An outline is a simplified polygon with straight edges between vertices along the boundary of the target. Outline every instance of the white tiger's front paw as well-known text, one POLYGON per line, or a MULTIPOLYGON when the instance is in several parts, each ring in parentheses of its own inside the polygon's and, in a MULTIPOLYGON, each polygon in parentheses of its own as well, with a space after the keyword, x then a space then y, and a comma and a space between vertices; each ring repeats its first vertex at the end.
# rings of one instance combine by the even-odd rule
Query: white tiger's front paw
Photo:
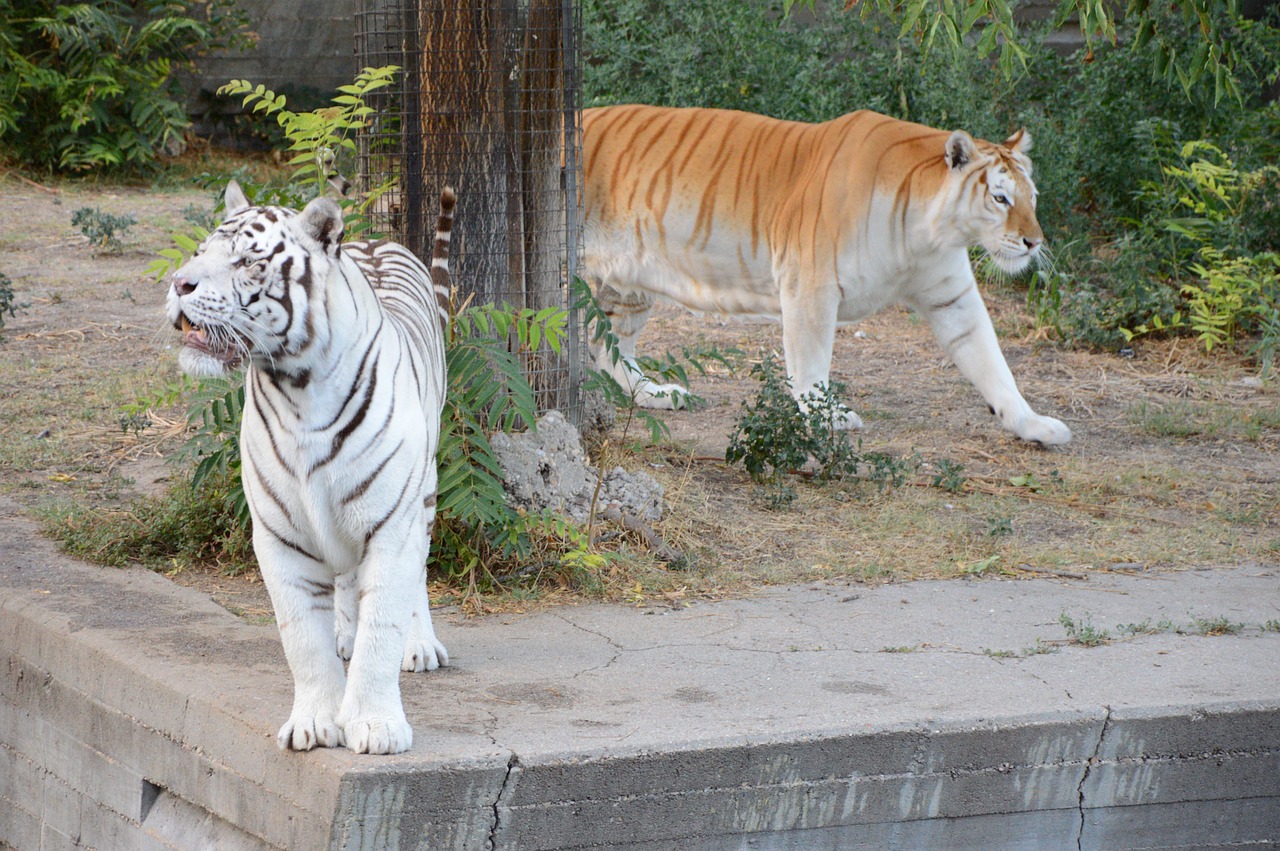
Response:
POLYGON ((448 665, 448 654, 446 648, 432 635, 428 640, 409 639, 405 646, 401 669, 407 672, 419 672, 435 670, 440 667, 448 665))
POLYGON ((346 746, 355 753, 384 754, 400 753, 409 750, 412 744, 412 729, 402 713, 399 718, 389 717, 373 717, 358 719, 346 723, 344 730, 346 746))
POLYGON ((1063 423, 1055 418, 1029 414, 1015 425, 1010 427, 1011 431, 1023 440, 1036 443, 1046 447, 1064 445, 1070 442, 1072 435, 1070 429, 1063 423))
POLYGON ((277 745, 283 750, 308 751, 316 747, 338 747, 344 745, 343 730, 332 718, 324 718, 301 714, 293 714, 277 733, 277 745))

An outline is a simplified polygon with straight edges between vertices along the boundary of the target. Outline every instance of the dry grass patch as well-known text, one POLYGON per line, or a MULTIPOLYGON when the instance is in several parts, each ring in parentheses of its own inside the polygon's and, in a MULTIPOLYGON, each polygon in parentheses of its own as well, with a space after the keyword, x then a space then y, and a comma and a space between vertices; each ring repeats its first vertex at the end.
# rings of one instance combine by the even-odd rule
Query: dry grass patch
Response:
MULTIPOLYGON (((672 435, 655 445, 635 422, 610 434, 607 464, 645 470, 663 482, 670 510, 654 530, 687 556, 682 564, 660 564, 634 533, 612 534, 599 546, 612 557, 594 576, 548 570, 537 588, 514 582, 496 594, 468 596, 454 587, 435 586, 436 599, 472 611, 537 607, 587 599, 679 606, 691 598, 743 593, 758 585, 824 579, 872 583, 936 577, 1033 576, 1117 569, 1160 570, 1280 559, 1280 392, 1237 351, 1207 357, 1188 341, 1143 342, 1131 357, 1063 349, 1035 328, 1015 292, 998 292, 988 298, 1014 373, 1033 408, 1067 421, 1076 438, 1063 450, 1044 451, 1003 433, 915 316, 891 309, 838 333, 832 377, 850 386, 850 403, 863 415, 862 450, 922 461, 905 485, 880 490, 873 482, 787 480, 796 497, 780 509, 745 472, 722 461, 743 402, 757 393, 748 366, 782 347, 778 326, 697 317, 660 308, 641 345, 651 353, 694 343, 743 350, 746 360, 734 373, 713 362, 691 388, 709 401, 700 411, 662 413, 672 435), (939 476, 956 490, 934 485, 939 476)), ((59 185, 55 194, 11 181, 0 181, 0 260, 24 309, 8 320, 0 350, 0 497, 29 510, 55 501, 127 512, 137 496, 163 491, 174 472, 165 465, 185 436, 179 411, 153 411, 146 422, 126 420, 125 408, 177 379, 173 334, 161 318, 164 290, 143 272, 192 205, 209 205, 209 192, 59 185), (70 223, 70 211, 87 206, 137 218, 120 255, 97 255, 70 223)), ((170 565, 175 581, 197 585, 246 618, 266 617, 265 593, 252 572, 235 578, 195 563, 170 565)))

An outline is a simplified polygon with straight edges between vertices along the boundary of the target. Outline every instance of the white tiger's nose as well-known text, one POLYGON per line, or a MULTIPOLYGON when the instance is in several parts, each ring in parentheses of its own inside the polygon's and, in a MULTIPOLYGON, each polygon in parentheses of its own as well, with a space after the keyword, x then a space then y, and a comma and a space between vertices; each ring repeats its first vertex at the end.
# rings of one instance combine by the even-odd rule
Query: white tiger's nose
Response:
POLYGON ((172 285, 175 293, 179 296, 186 296, 193 292, 198 287, 196 283, 185 277, 174 277, 172 280, 172 285))
POLYGON ((1043 242, 1043 238, 1033 238, 1023 237, 1022 242, 1028 251, 1035 251, 1043 242))

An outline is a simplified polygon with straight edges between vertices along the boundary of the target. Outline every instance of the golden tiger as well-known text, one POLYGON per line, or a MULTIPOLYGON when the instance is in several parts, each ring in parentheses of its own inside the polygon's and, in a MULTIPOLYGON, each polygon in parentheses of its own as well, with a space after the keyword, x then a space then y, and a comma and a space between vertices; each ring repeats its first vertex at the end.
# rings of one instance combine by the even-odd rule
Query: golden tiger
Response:
MULTIPOLYGON (((1066 444, 1072 433, 1060 420, 1035 414, 1020 393, 1000 349, 968 259, 968 246, 981 246, 1001 270, 1018 273, 1039 254, 1045 237, 1036 218, 1029 135, 1021 129, 1000 145, 862 110, 816 125, 727 110, 624 105, 584 110, 584 270, 618 336, 620 360, 596 352, 596 367, 614 376, 642 406, 673 408, 687 391, 681 386, 650 383, 634 364, 636 338, 659 297, 698 311, 781 319, 787 372, 797 401, 828 384, 836 325, 855 322, 895 302, 904 302, 927 318, 939 343, 981 394, 1003 426, 1022 439, 1045 445, 1066 444)), ((857 413, 844 409, 842 428, 861 428, 857 413)))

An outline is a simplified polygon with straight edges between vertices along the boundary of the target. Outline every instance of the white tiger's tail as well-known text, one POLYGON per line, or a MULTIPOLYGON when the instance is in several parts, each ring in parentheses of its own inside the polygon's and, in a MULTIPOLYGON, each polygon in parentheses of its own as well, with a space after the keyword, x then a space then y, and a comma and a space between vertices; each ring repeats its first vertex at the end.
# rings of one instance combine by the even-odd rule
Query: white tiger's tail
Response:
POLYGON ((440 211, 437 221, 430 268, 431 279, 441 316, 442 325, 447 324, 450 316, 451 288, 448 259, 456 198, 456 194, 451 187, 444 187, 440 197, 440 211))

